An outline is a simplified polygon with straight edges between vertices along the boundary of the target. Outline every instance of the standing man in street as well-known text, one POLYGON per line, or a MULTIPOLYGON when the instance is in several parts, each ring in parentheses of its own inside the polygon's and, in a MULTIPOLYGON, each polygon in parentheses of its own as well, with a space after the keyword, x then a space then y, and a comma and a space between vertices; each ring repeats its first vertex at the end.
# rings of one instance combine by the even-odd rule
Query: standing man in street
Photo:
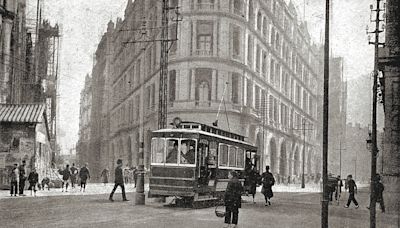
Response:
POLYGON ((343 183, 341 179, 341 176, 339 175, 338 174, 337 179, 335 194, 335 199, 337 202, 338 205, 339 203, 339 202, 341 195, 342 190, 341 189, 343 185, 343 183))
POLYGON ((120 186, 122 191, 122 195, 123 201, 129 201, 126 197, 124 184, 124 180, 122 166, 122 161, 123 160, 119 159, 117 161, 117 166, 115 170, 115 184, 113 189, 109 197, 110 202, 111 201, 115 201, 113 200, 113 196, 118 186, 120 186))
POLYGON ((65 192, 68 192, 68 188, 70 180, 71 174, 71 173, 68 163, 65 168, 62 172, 62 192, 64 192, 64 185, 65 187, 65 192))
POLYGON ((85 192, 87 181, 87 179, 90 179, 90 173, 88 167, 87 169, 88 163, 84 163, 86 164, 81 168, 79 172, 79 176, 81 181, 80 182, 80 190, 81 192, 83 188, 83 192, 85 192))
MULTIPOLYGON (((375 197, 376 199, 376 203, 379 203, 382 213, 385 213, 385 208, 383 196, 384 186, 382 182, 381 181, 381 176, 378 174, 376 174, 376 177, 374 185, 375 191, 374 191, 376 195, 375 197)), ((370 209, 370 206, 368 206, 367 209, 370 209)))
POLYGON ((31 190, 31 197, 32 195, 36 196, 36 190, 37 192, 36 186, 38 182, 39 178, 39 177, 38 173, 37 173, 35 168, 33 168, 28 177, 28 181, 30 185, 29 186, 28 190, 31 190))
POLYGON ((19 195, 21 196, 25 196, 24 194, 25 182, 27 178, 26 176, 26 172, 25 165, 26 167, 26 162, 27 161, 23 160, 21 165, 20 165, 18 169, 19 169, 19 195))
POLYGON ((12 197, 14 193, 14 196, 17 196, 17 194, 19 191, 18 187, 19 177, 19 173, 18 164, 14 164, 14 166, 10 174, 10 182, 11 180, 10 187, 10 194, 12 197))
POLYGON ((265 202, 265 206, 271 205, 270 199, 273 197, 272 187, 275 183, 275 180, 272 173, 269 172, 269 166, 266 166, 266 172, 263 173, 261 177, 262 177, 262 186, 263 184, 262 191, 261 191, 265 198, 266 204, 265 202))
POLYGON ((77 173, 78 175, 78 169, 76 168, 74 163, 73 162, 71 169, 70 168, 71 174, 71 187, 74 188, 75 188, 77 173))
POLYGON ((352 178, 352 176, 351 174, 347 176, 347 184, 349 191, 349 196, 347 204, 343 207, 348 208, 350 206, 351 202, 355 202, 354 203, 357 209, 358 207, 359 209, 359 205, 356 199, 355 200, 355 195, 357 192, 357 186, 355 182, 352 178))

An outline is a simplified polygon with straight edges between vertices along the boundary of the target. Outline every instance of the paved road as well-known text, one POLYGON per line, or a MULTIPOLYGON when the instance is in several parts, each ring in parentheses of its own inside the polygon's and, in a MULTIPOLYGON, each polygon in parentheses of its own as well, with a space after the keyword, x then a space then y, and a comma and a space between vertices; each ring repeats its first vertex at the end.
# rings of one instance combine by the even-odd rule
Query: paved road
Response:
MULTIPOLYGON (((130 192, 127 197, 133 201, 122 202, 120 193, 115 196, 115 203, 107 200, 108 194, 74 195, 63 195, 53 196, 6 198, 0 199, 0 227, 94 227, 98 228, 119 227, 158 228, 162 227, 181 228, 222 227, 223 219, 216 217, 214 213, 214 208, 199 209, 195 210, 191 209, 165 207, 161 204, 149 199, 144 206, 134 206, 134 193, 130 192)), ((260 193, 256 199, 256 204, 251 203, 250 197, 242 197, 245 201, 239 215, 239 227, 274 227, 281 228, 304 227, 309 228, 320 227, 320 195, 316 193, 294 192, 290 193, 278 192, 273 199, 273 205, 265 208, 260 193)), ((363 228, 368 227, 369 212, 365 207, 368 201, 368 196, 366 192, 362 192, 357 196, 362 206, 358 209, 353 208, 347 209, 343 208, 345 198, 341 201, 339 206, 335 205, 330 206, 330 227, 339 228, 363 228)), ((399 228, 399 216, 377 212, 378 227, 399 228)))

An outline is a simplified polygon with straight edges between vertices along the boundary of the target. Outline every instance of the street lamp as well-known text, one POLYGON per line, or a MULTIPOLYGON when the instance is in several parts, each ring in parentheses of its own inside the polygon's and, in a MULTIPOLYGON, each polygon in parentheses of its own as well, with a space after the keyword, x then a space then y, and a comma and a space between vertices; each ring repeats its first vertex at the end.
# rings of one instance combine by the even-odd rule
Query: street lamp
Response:
POLYGON ((371 151, 372 147, 372 139, 371 134, 369 131, 368 136, 366 140, 366 147, 368 151, 371 151))

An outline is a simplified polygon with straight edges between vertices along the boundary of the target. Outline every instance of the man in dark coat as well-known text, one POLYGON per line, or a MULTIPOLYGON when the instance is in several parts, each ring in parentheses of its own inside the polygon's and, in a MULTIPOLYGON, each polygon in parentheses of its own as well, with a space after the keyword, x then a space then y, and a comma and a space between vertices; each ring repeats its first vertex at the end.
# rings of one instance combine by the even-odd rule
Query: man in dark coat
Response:
POLYGON ((68 164, 67 164, 65 169, 62 172, 62 191, 64 191, 64 184, 65 186, 65 191, 68 192, 68 188, 71 174, 71 172, 68 164))
POLYGON ((269 166, 266 166, 266 172, 263 173, 261 177, 262 177, 262 183, 263 185, 262 190, 262 194, 264 194, 265 199, 266 203, 265 206, 271 205, 270 199, 273 197, 272 187, 275 183, 275 180, 272 174, 272 173, 269 172, 269 166))
POLYGON ((122 161, 123 160, 119 159, 117 161, 117 166, 115 170, 115 184, 113 189, 109 197, 110 202, 111 201, 115 201, 113 200, 113 196, 118 186, 120 186, 122 191, 122 195, 123 201, 130 201, 126 199, 125 189, 124 184, 123 172, 122 167, 122 161))
POLYGON ((21 165, 20 165, 18 169, 19 169, 19 194, 20 196, 24 196, 24 194, 25 182, 27 178, 26 176, 26 172, 25 165, 26 167, 26 162, 27 161, 23 160, 21 165))
POLYGON ((239 208, 241 208, 241 195, 243 191, 243 188, 241 183, 239 182, 238 175, 235 171, 231 171, 228 175, 228 176, 230 180, 227 186, 225 193, 224 201, 226 209, 225 216, 225 224, 227 228, 231 223, 236 227, 238 220, 239 208))
POLYGON ((79 176, 81 181, 80 182, 80 190, 81 192, 83 188, 84 193, 85 192, 87 181, 87 179, 90 179, 90 173, 88 168, 87 167, 88 163, 84 163, 86 164, 81 168, 79 172, 79 176))
POLYGON ((37 173, 35 168, 33 168, 28 177, 28 181, 30 185, 29 186, 28 190, 31 190, 31 195, 33 195, 32 192, 34 193, 34 196, 36 196, 36 190, 37 192, 36 188, 37 182, 38 184, 39 177, 38 173, 37 173))
MULTIPOLYGON (((385 213, 385 208, 383 196, 384 186, 382 182, 381 183, 381 178, 379 174, 376 174, 376 178, 374 184, 374 190, 376 201, 376 202, 380 204, 380 206, 382 213, 385 213)), ((370 206, 366 207, 369 209, 370 209, 370 206)))
POLYGON ((351 202, 355 202, 354 203, 357 209, 360 206, 355 198, 355 194, 357 193, 357 186, 355 182, 352 178, 352 175, 348 175, 347 180, 347 184, 349 191, 349 196, 347 204, 343 207, 347 208, 349 207, 351 202))
POLYGON ((255 203, 255 196, 256 192, 257 184, 259 184, 261 177, 257 170, 256 170, 254 166, 250 171, 248 175, 248 182, 249 186, 248 193, 252 195, 253 199, 253 203, 255 203))
POLYGON ((70 168, 71 174, 71 178, 70 176, 71 182, 71 187, 74 188, 75 188, 76 178, 78 174, 78 169, 76 168, 74 163, 73 162, 71 169, 70 168))

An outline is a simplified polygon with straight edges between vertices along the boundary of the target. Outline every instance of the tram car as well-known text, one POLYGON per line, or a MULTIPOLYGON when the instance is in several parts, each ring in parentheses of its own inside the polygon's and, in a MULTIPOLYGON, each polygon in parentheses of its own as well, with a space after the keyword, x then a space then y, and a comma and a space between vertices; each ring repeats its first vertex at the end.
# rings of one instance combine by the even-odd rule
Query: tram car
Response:
POLYGON ((248 183, 246 178, 251 169, 257 169, 257 147, 245 141, 243 136, 200 123, 194 122, 184 122, 174 119, 174 128, 170 129, 161 129, 152 132, 151 149, 151 164, 149 182, 149 197, 175 197, 185 204, 194 207, 199 205, 210 204, 221 200, 228 183, 228 172, 234 170, 239 174, 239 180, 244 184, 248 183))

